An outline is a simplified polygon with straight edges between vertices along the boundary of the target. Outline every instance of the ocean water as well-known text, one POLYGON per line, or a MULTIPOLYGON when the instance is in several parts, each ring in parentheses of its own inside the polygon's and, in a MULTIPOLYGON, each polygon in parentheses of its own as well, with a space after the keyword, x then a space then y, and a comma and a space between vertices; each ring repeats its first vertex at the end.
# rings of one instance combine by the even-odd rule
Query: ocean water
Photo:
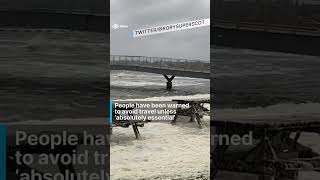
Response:
POLYGON ((320 103, 320 88, 319 84, 320 68, 320 64, 319 57, 286 53, 261 51, 246 49, 242 49, 222 48, 221 47, 211 49, 211 68, 213 66, 214 86, 212 86, 215 97, 215 108, 233 108, 264 107, 282 103, 307 103, 309 102, 320 103))
POLYGON ((111 71, 110 78, 110 82, 111 86, 110 89, 111 99, 139 99, 152 97, 171 96, 186 96, 198 94, 210 94, 210 80, 206 79, 202 79, 181 77, 178 76, 174 78, 173 83, 173 89, 169 91, 166 88, 166 80, 163 75, 159 74, 147 73, 127 71, 111 71))

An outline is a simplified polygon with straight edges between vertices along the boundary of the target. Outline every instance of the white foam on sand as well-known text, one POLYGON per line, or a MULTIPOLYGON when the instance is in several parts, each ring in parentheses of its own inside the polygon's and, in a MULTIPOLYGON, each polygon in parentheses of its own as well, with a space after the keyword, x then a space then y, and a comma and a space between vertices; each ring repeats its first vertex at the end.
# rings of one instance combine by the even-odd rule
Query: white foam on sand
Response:
POLYGON ((226 118, 235 118, 239 116, 240 115, 246 116, 261 117, 274 117, 274 116, 278 117, 290 115, 306 115, 316 117, 320 117, 320 103, 303 103, 299 104, 289 103, 280 103, 282 104, 278 104, 266 107, 254 107, 250 108, 234 109, 228 108, 224 109, 220 109, 214 110, 216 112, 217 116, 222 116, 226 118))
POLYGON ((174 99, 190 100, 201 99, 208 99, 210 98, 210 94, 195 94, 197 95, 179 96, 168 96, 156 97, 152 97, 141 99, 118 99, 118 101, 172 101, 174 99))
MULTIPOLYGON (((184 179, 191 176, 205 175, 209 176, 210 160, 210 137, 209 116, 204 116, 204 129, 198 129, 196 123, 181 122, 176 125, 172 125, 164 122, 154 123, 147 123, 140 131, 142 139, 136 141, 132 128, 114 128, 111 140, 111 179, 168 179, 179 178, 184 179)), ((281 116, 289 113, 300 114, 317 114, 320 104, 316 103, 294 104, 280 104, 263 108, 263 107, 250 108, 246 109, 230 109, 214 110, 215 114, 220 113, 229 114, 232 118, 236 113, 245 114, 249 114, 255 116, 281 116)), ((42 121, 34 120, 26 122, 16 122, 10 124, 71 124, 78 123, 99 124, 105 120, 105 118, 95 118, 73 119, 58 119, 51 121, 42 121)), ((130 99, 130 101, 170 101, 173 99, 203 99, 210 98, 210 94, 199 94, 190 96, 153 97, 142 99, 130 99)), ((304 133, 299 142, 311 148, 315 151, 320 153, 319 134, 311 133, 304 133)), ((220 172, 215 179, 220 180, 228 180, 232 179, 245 180, 256 180, 258 176, 227 172, 220 172)), ((298 179, 305 180, 316 180, 320 179, 320 172, 301 172, 298 179)))
MULTIPOLYGON (((111 179, 128 179, 132 180, 137 179, 169 179, 178 178, 185 179, 188 177, 204 177, 208 178, 210 171, 210 135, 209 116, 204 116, 203 121, 203 129, 199 129, 195 122, 188 122, 188 119, 179 119, 184 122, 178 122, 175 126, 168 122, 158 122, 146 123, 144 127, 139 128, 142 138, 136 141, 132 128, 125 128, 117 127, 113 128, 113 134, 111 137, 110 158, 111 168, 110 166, 111 179)), ((9 124, 43 124, 65 125, 68 124, 104 124, 105 118, 91 118, 75 119, 67 118, 65 119, 57 119, 50 121, 45 121, 33 120, 21 122, 13 122, 9 124)), ((156 97, 141 99, 126 99, 123 101, 170 101, 173 99, 206 99, 210 98, 210 94, 199 94, 191 96, 156 97)), ((210 109, 210 104, 205 106, 210 109)))
MULTIPOLYGON (((184 121, 172 126, 170 122, 154 122, 145 124, 145 127, 140 128, 142 139, 136 141, 132 128, 124 128, 118 127, 113 129, 113 134, 111 138, 111 179, 168 179, 179 178, 184 179, 193 176, 203 176, 208 177, 210 169, 210 135, 209 116, 204 116, 204 128, 200 130, 195 122, 191 122, 184 121)), ((188 96, 154 97, 143 99, 130 99, 130 101, 170 101, 173 99, 191 99, 208 98, 211 96, 209 95, 198 94, 200 95, 188 96)))

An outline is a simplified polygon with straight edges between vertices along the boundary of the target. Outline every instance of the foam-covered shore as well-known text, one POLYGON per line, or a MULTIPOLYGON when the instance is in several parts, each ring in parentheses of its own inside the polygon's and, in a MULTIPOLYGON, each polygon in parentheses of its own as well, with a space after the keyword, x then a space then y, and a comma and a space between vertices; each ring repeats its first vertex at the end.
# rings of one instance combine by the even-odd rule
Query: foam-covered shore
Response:
MULTIPOLYGON (((114 179, 196 179, 209 179, 210 169, 210 135, 209 116, 204 116, 204 129, 199 129, 195 123, 189 123, 184 120, 176 125, 173 125, 169 122, 159 122, 147 123, 140 131, 142 139, 136 141, 132 128, 114 128, 113 134, 111 138, 111 178, 114 179)), ((129 99, 129 101, 170 101, 173 99, 201 99, 210 98, 210 94, 198 94, 191 96, 178 96, 156 97, 141 99, 129 99)))
MULTIPOLYGON (((210 158, 210 136, 209 117, 205 117, 204 122, 204 129, 198 129, 195 123, 181 122, 174 126, 169 123, 147 123, 140 131, 142 136, 142 140, 135 140, 132 128, 114 128, 113 135, 111 138, 111 178, 114 179, 203 179, 209 179, 210 158)), ((226 109, 215 109, 214 114, 224 114, 234 118, 237 113, 250 115, 258 117, 261 116, 281 116, 289 114, 309 114, 316 113, 320 106, 318 103, 306 103, 302 104, 284 103, 266 107, 262 107, 235 109, 228 108, 226 109)), ((62 124, 71 123, 85 123, 90 124, 94 122, 99 123, 107 118, 85 118, 83 119, 59 119, 52 121, 28 121, 28 123, 46 123, 62 124)), ((173 99, 197 99, 208 98, 211 96, 204 93, 192 96, 187 96, 155 97, 143 99, 130 99, 132 101, 169 101, 173 99)), ((318 143, 319 135, 312 133, 304 133, 299 141, 315 151, 320 153, 320 147, 318 143)), ((253 175, 233 173, 229 172, 219 172, 216 180, 223 180, 235 179, 244 180, 255 180, 257 177, 253 175)), ((300 179, 307 180, 318 180, 320 177, 320 173, 316 172, 301 172, 299 175, 300 179)), ((128 99, 122 99, 127 101, 128 99)))
MULTIPOLYGON (((210 169, 210 135, 209 116, 205 116, 203 122, 203 129, 199 129, 195 122, 191 123, 184 119, 173 126, 170 122, 159 122, 147 123, 140 131, 142 139, 136 141, 132 128, 127 128, 115 127, 111 138, 110 157, 111 169, 110 171, 112 179, 191 179, 209 179, 210 169)), ((69 119, 65 118, 63 119, 57 119, 50 121, 33 120, 21 122, 11 122, 10 124, 62 125, 71 124, 83 125, 90 124, 105 124, 106 118, 95 118, 69 119)), ((127 101, 170 101, 173 99, 201 99, 210 98, 210 94, 199 94, 191 96, 176 96, 156 97, 141 99, 124 99, 127 101)), ((206 108, 210 108, 208 104, 206 108)))

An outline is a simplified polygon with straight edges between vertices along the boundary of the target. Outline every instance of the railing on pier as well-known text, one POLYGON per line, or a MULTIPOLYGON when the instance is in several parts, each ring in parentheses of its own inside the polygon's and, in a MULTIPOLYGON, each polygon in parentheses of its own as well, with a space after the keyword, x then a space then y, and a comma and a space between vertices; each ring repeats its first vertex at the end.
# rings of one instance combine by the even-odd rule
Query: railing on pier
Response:
POLYGON ((161 69, 172 70, 188 71, 193 72, 197 72, 210 73, 210 63, 205 61, 196 60, 178 59, 169 58, 157 57, 135 56, 117 55, 116 55, 110 55, 110 64, 113 65, 133 66, 144 67, 161 69))

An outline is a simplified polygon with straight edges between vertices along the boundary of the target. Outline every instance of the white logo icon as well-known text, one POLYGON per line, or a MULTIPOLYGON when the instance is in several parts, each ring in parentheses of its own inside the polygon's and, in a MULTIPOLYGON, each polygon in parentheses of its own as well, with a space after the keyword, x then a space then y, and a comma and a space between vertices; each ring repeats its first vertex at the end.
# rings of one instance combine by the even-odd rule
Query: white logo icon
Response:
POLYGON ((118 29, 120 26, 117 24, 113 24, 115 25, 112 25, 113 30, 114 29, 118 29))

